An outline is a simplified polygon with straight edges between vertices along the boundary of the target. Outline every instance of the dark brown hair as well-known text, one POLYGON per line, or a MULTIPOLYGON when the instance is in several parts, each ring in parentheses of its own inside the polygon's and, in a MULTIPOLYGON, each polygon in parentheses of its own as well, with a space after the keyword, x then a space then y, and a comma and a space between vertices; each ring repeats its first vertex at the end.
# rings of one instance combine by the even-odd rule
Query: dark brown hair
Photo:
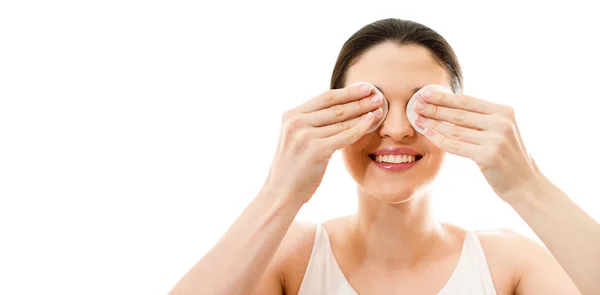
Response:
POLYGON ((331 89, 343 88, 348 68, 365 52, 369 49, 382 43, 388 42, 392 42, 398 45, 404 45, 415 44, 423 46, 431 52, 433 56, 447 71, 450 79, 450 85, 453 92, 458 93, 462 92, 462 72, 456 55, 449 43, 438 33, 432 29, 424 25, 411 21, 399 19, 389 18, 374 22, 365 26, 352 35, 344 44, 339 54, 335 65, 333 71, 330 84, 331 89))

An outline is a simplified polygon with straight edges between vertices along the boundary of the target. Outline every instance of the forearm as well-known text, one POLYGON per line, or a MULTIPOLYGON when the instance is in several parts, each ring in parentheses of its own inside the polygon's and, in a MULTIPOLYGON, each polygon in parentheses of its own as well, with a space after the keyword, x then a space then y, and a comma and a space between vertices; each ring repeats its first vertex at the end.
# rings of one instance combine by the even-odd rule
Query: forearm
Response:
POLYGON ((272 191, 263 190, 248 206, 219 241, 180 281, 170 293, 172 295, 221 294, 225 295, 242 294, 251 294, 251 290, 256 287, 299 210, 302 204, 285 202, 283 197, 272 191))
POLYGON ((583 294, 600 294, 600 225, 577 205, 569 199, 567 195, 545 178, 543 178, 533 187, 527 190, 519 201, 509 203, 516 211, 530 226, 573 280, 583 294))

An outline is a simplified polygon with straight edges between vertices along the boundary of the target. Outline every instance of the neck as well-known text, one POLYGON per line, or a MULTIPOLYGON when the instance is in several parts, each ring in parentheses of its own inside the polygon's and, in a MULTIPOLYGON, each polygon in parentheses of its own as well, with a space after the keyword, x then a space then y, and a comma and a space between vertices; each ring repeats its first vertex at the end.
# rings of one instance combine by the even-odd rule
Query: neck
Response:
POLYGON ((359 193, 359 210, 355 218, 353 234, 357 251, 370 261, 390 266, 407 265, 413 265, 431 253, 434 246, 444 238, 444 232, 440 223, 433 216, 430 206, 430 194, 426 193, 400 204, 387 204, 365 193, 359 193))

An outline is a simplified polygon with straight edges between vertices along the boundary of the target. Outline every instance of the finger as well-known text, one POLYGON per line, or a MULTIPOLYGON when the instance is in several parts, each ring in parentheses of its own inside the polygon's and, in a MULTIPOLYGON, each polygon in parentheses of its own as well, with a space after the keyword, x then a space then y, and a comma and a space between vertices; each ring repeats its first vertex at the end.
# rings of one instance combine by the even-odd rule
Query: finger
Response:
MULTIPOLYGON (((337 134, 344 132, 352 128, 364 118, 361 116, 344 121, 336 123, 321 127, 315 128, 315 136, 319 138, 323 138, 330 137, 337 134)), ((380 119, 383 115, 379 108, 376 111, 372 112, 374 116, 374 122, 380 119)))
POLYGON ((374 92, 374 88, 371 84, 364 82, 358 82, 344 88, 329 90, 309 100, 300 106, 298 108, 301 113, 310 113, 336 105, 358 100, 367 96, 374 92))
POLYGON ((429 118, 454 124, 473 129, 484 130, 490 129, 495 121, 491 119, 491 116, 474 112, 442 106, 426 103, 418 100, 415 104, 415 112, 420 115, 429 118))
POLYGON ((356 142, 363 136, 374 121, 374 116, 372 112, 369 112, 361 117, 355 125, 348 129, 344 131, 323 139, 325 141, 325 145, 333 151, 343 148, 356 142))
POLYGON ((440 148, 446 151, 459 156, 473 159, 476 155, 479 145, 477 145, 448 138, 437 132, 431 129, 426 129, 424 135, 434 144, 440 148))
POLYGON ((496 112, 502 108, 500 105, 481 99, 466 95, 463 94, 449 93, 430 88, 421 89, 421 99, 426 102, 431 104, 470 111, 483 114, 491 114, 496 112))
POLYGON ((486 136, 484 131, 467 128, 457 125, 453 125, 424 117, 420 116, 416 119, 416 124, 423 129, 431 129, 445 137, 455 140, 469 143, 473 144, 480 145, 484 143, 488 137, 486 136))
POLYGON ((359 117, 382 106, 384 97, 381 93, 377 93, 361 100, 336 105, 304 115, 306 123, 311 126, 318 127, 324 126, 348 120, 359 117))

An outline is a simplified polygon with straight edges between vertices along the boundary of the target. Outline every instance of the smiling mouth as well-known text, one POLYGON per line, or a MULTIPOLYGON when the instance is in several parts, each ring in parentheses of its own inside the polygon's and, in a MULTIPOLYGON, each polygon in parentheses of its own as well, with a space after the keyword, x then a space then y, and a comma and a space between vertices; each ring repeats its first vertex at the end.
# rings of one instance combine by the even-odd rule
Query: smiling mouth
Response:
POLYGON ((369 157, 370 158, 374 161, 380 163, 400 164, 405 163, 410 163, 418 161, 424 157, 421 155, 380 155, 370 154, 369 157))

